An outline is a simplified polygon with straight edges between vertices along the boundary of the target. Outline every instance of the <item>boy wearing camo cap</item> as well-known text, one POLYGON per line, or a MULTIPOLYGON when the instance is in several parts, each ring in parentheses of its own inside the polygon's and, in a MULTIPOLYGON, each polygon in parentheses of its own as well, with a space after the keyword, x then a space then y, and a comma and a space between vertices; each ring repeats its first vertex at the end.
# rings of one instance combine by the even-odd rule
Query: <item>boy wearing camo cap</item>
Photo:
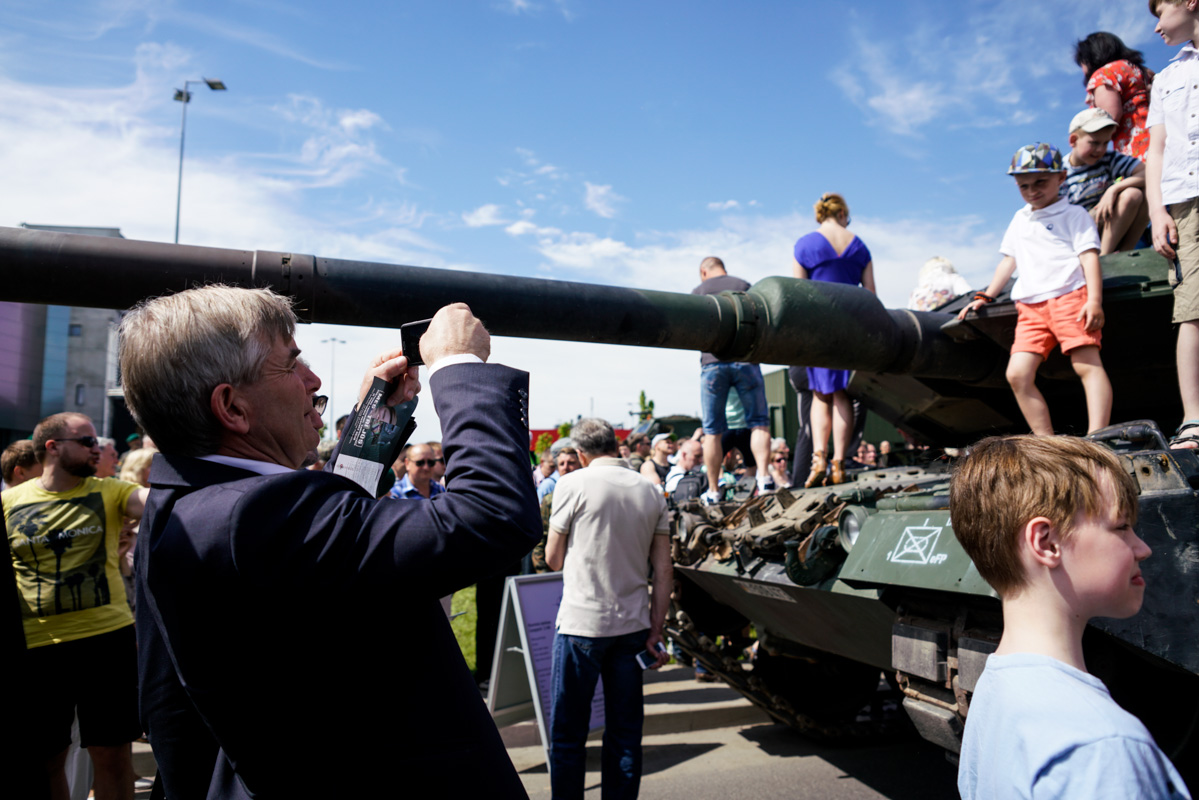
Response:
POLYGON ((1112 388, 1099 354, 1104 316, 1102 308, 1102 278, 1099 261, 1100 238, 1090 213, 1059 195, 1066 174, 1060 152, 1048 143, 1036 143, 1018 149, 1007 172, 1014 177, 1026 205, 1015 214, 999 247, 1003 257, 987 290, 976 294, 973 301, 959 313, 959 320, 996 299, 1017 269, 1020 274, 1010 293, 1018 312, 1017 328, 1006 375, 1026 422, 1035 435, 1054 434, 1046 401, 1034 383, 1038 367, 1058 344, 1070 358, 1074 369, 1082 381, 1087 403, 1089 432, 1108 426, 1112 403, 1112 388))

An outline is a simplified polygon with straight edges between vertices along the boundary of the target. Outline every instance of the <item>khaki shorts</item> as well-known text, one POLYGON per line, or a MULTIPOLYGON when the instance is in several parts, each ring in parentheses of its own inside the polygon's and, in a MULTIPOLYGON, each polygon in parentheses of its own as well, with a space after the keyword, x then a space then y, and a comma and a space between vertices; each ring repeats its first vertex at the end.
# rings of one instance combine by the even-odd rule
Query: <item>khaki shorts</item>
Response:
POLYGON ((1193 198, 1186 201, 1169 205, 1168 209, 1178 229, 1177 259, 1169 271, 1169 282, 1173 288, 1175 301, 1172 321, 1177 324, 1199 319, 1199 256, 1199 198, 1193 198))

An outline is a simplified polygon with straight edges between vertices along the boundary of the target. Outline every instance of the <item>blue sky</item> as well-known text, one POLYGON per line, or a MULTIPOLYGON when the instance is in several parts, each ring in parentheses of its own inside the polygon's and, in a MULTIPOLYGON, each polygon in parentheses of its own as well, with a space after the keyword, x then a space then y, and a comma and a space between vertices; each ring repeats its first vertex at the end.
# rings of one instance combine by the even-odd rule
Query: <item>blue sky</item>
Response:
MULTIPOLYGON (((1013 150, 1035 139, 1065 145, 1065 125, 1083 105, 1081 74, 1071 59, 1074 40, 1099 29, 1116 32, 1160 70, 1172 54, 1152 33, 1154 20, 1140 0, 1102 5, 1081 0, 838 3, 521 0, 340 4, 263 0, 57 2, 6 0, 0 11, 0 222, 118 226, 129 239, 172 240, 181 106, 171 98, 185 79, 221 78, 227 93, 194 86, 189 109, 180 242, 278 251, 689 292, 701 258, 714 253, 750 282, 789 271, 793 240, 815 227, 810 206, 826 190, 844 193, 853 211, 853 228, 871 248, 883 303, 902 307, 924 259, 945 255, 977 286, 984 286, 998 259, 996 246, 1020 198, 1004 171, 1013 150)), ((643 388, 663 413, 698 413, 698 357, 682 352, 497 338, 494 358, 532 372, 531 424, 541 428, 591 412, 622 424, 643 388)), ((329 380, 331 335, 347 340, 337 354, 336 413, 349 409, 365 360, 397 339, 395 332, 317 325, 297 335, 317 372, 329 380)), ((426 402, 418 437, 438 431, 426 402)))

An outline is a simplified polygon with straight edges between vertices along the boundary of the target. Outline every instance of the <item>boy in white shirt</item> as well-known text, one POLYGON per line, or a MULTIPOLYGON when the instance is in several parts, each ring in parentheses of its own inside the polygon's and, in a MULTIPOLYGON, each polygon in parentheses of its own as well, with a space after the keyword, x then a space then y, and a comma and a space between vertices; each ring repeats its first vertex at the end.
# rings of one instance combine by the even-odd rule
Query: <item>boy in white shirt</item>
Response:
POLYGON ((1128 618, 1140 611, 1146 586, 1139 564, 1152 553, 1134 531, 1138 507, 1138 488, 1121 461, 1106 447, 1078 437, 991 437, 976 444, 956 468, 949 491, 953 531, 981 575, 1001 596, 1004 628, 997 650, 989 657, 969 705, 961 749, 958 784, 963 800, 998 798, 1189 798, 1186 785, 1143 724, 1113 701, 1104 683, 1086 671, 1081 638, 1092 617, 1128 618))
POLYGON ((1146 190, 1155 250, 1174 264, 1169 277, 1175 300, 1173 322, 1179 325, 1176 358, 1184 420, 1169 443, 1175 448, 1199 448, 1199 274, 1199 172, 1199 146, 1195 146, 1199 108, 1199 50, 1199 0, 1150 0, 1149 7, 1159 21, 1154 29, 1168 46, 1184 45, 1168 67, 1156 75, 1151 91, 1151 102, 1146 122, 1150 138, 1146 158, 1146 190))
POLYGON ((1101 241, 1089 212, 1058 195, 1066 175, 1061 154, 1053 145, 1038 143, 1018 149, 1008 170, 1027 205, 1016 213, 1002 240, 1000 252, 1004 255, 986 292, 977 293, 974 300, 960 312, 958 319, 995 300, 1018 268, 1020 274, 1010 293, 1019 315, 1006 376, 1025 419, 1034 435, 1053 435, 1048 405, 1035 384, 1037 369, 1058 343, 1083 383, 1088 411, 1088 433, 1108 425, 1112 406, 1112 388, 1099 354, 1104 316, 1102 308, 1102 277, 1098 256, 1101 241))

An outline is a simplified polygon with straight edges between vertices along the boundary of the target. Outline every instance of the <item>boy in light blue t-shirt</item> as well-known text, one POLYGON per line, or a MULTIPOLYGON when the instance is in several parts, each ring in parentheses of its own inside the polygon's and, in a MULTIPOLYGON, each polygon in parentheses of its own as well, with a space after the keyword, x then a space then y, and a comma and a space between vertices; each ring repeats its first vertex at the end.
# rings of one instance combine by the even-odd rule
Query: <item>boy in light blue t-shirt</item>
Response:
POLYGON ((1092 617, 1128 618, 1140 611, 1146 585, 1139 566, 1151 549, 1134 532, 1139 496, 1133 479, 1110 450, 1086 439, 1055 436, 992 437, 977 443, 956 470, 949 489, 953 531, 983 577, 1000 594, 1005 627, 997 650, 989 657, 970 703, 961 748, 958 787, 964 800, 991 798, 1190 798, 1184 782, 1143 724, 1115 703, 1102 681, 1087 672, 1082 650, 1083 631, 1092 617))

